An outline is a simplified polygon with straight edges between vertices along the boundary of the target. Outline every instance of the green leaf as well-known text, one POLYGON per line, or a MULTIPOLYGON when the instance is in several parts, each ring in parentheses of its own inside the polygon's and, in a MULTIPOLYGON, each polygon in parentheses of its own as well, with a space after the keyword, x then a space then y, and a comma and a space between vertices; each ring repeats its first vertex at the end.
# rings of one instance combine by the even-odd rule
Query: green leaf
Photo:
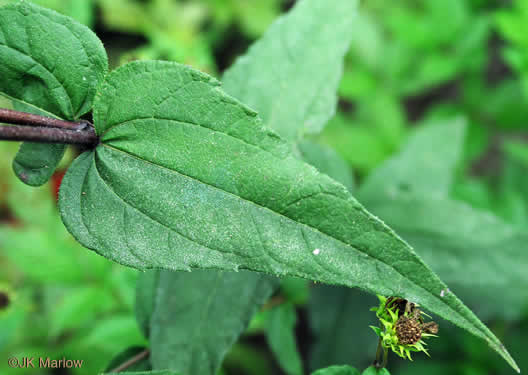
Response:
POLYGON ((337 92, 343 68, 343 58, 349 47, 356 16, 357 2, 353 0, 335 0, 331 2, 312 0, 307 0, 297 3, 294 9, 277 20, 268 30, 262 38, 251 47, 246 55, 238 59, 234 65, 224 74, 225 92, 243 101, 249 106, 257 109, 265 124, 288 140, 297 141, 308 133, 318 133, 334 114, 337 101, 337 92))
POLYGON ((222 367, 224 370, 224 374, 238 373, 242 373, 246 375, 266 375, 273 374, 276 369, 269 359, 268 353, 250 343, 238 342, 231 348, 224 361, 222 367))
MULTIPOLYGON (((244 278, 245 285, 239 286, 239 274, 231 272, 212 272, 208 270, 198 270, 191 273, 181 272, 159 271, 156 287, 152 290, 152 281, 138 285, 148 285, 149 291, 153 290, 153 298, 148 298, 154 302, 150 319, 144 319, 150 322, 149 330, 150 334, 151 358, 153 369, 172 369, 188 375, 214 375, 219 368, 226 353, 247 326, 252 316, 271 294, 274 288, 268 280, 248 271, 242 272, 253 276, 244 278)), ((142 275, 151 279, 155 279, 147 274, 142 275)))
POLYGON ((464 203, 445 198, 436 198, 426 195, 417 195, 409 196, 398 194, 389 200, 372 203, 368 207, 401 234, 450 286, 452 290, 464 296, 469 304, 481 308, 483 317, 488 318, 498 315, 510 319, 519 318, 528 298, 528 290, 517 286, 528 284, 526 244, 528 240, 528 234, 506 223, 489 212, 476 209, 464 203), (493 301, 489 299, 489 295, 494 295, 493 301))
POLYGON ((269 346, 277 359, 282 369, 289 375, 302 375, 303 373, 301 357, 297 347, 295 335, 295 327, 297 318, 294 306, 290 303, 286 303, 277 306, 270 310, 266 330, 266 335, 269 346))
MULTIPOLYGON (((19 151, 13 161, 12 168, 19 179, 28 185, 33 186, 40 186, 47 182, 54 172, 57 166, 63 157, 67 146, 63 144, 51 144, 27 142, 23 142, 20 147, 19 151)), ((55 118, 59 117, 40 109, 34 106, 6 96, 0 93, 0 100, 1 98, 0 107, 55 118)))
POLYGON ((51 177, 65 153, 66 146, 62 144, 50 144, 27 142, 23 142, 13 162, 13 170, 20 180, 31 186, 40 186, 47 182, 51 177))
POLYGON ((309 357, 309 363, 311 370, 337 364, 352 364, 361 368, 367 357, 371 362, 375 353, 378 339, 372 332, 369 326, 378 324, 376 316, 368 310, 379 302, 375 296, 365 294, 356 289, 325 285, 314 285, 307 308, 309 322, 314 338, 309 357))
POLYGON ((211 268, 234 270, 242 268, 279 275, 298 276, 326 283, 362 288, 372 293, 401 296, 416 302, 485 340, 514 365, 513 360, 497 339, 453 293, 442 298, 441 294, 447 287, 393 231, 365 210, 343 186, 299 160, 289 152, 289 145, 261 125, 255 113, 222 92, 215 80, 190 68, 173 63, 152 61, 126 64, 109 75, 96 100, 94 117, 101 144, 93 151, 85 154, 67 172, 60 196, 60 209, 65 225, 80 242, 117 262, 142 269, 151 268, 186 270, 193 268, 211 268))
POLYGON ((528 167, 528 146, 524 143, 517 141, 506 141, 503 146, 505 155, 503 163, 504 164, 503 171, 500 182, 500 199, 497 203, 499 204, 498 210, 503 218, 511 222, 520 228, 528 228, 528 179, 527 175, 528 167))
MULTIPOLYGON (((359 190, 359 196, 368 208, 398 231, 451 287, 462 294, 469 303, 478 307, 485 317, 497 315, 514 318, 519 314, 528 296, 523 289, 516 286, 528 284, 528 276, 525 271, 528 261, 524 247, 528 240, 528 235, 505 223, 490 212, 475 209, 465 203, 450 199, 449 194, 457 162, 464 143, 462 122, 446 120, 417 129, 402 152, 383 164, 370 175, 359 190), (488 295, 495 295, 493 301, 488 299, 488 295)), ((451 289, 445 289, 441 296, 451 294, 451 289)), ((492 346, 496 345, 487 341, 492 346)))
POLYGON ((358 375, 360 374, 358 370, 352 367, 348 366, 332 366, 330 367, 318 370, 312 373, 312 375, 358 375))
POLYGON ((388 160, 370 174, 358 191, 359 198, 368 208, 370 202, 393 196, 399 192, 416 193, 424 192, 432 196, 447 196, 450 188, 456 164, 460 158, 464 139, 466 121, 462 118, 435 121, 419 128, 409 139, 402 151, 396 156, 388 160))
POLYGON ((363 371, 361 375, 390 375, 389 371, 385 368, 378 369, 373 366, 371 366, 369 367, 363 371))
MULTIPOLYGON (((0 90, 1 94, 13 99, 15 109, 71 120, 76 120, 91 109, 97 86, 101 83, 107 71, 108 66, 106 53, 99 39, 89 29, 70 18, 28 2, 18 2, 0 8, 0 90)), ((64 152, 64 145, 37 145, 33 143, 25 143, 21 148, 14 162, 15 173, 26 183, 37 186, 47 181, 55 169, 64 152)))
POLYGON ((281 295, 289 302, 295 305, 304 305, 308 299, 310 295, 310 290, 311 284, 308 280, 300 278, 291 277, 281 278, 280 291, 281 295))
POLYGON ((49 328, 49 336, 57 336, 67 330, 75 328, 85 324, 92 324, 101 314, 112 310, 115 306, 115 302, 111 292, 96 286, 88 286, 71 289, 63 298, 57 302, 54 310, 50 317, 49 328))
MULTIPOLYGON (((71 353, 72 357, 79 356, 82 358, 83 353, 90 353, 92 357, 91 361, 83 366, 99 370, 105 367, 110 359, 120 352, 131 346, 145 346, 146 341, 141 335, 132 316, 127 311, 127 314, 119 315, 114 314, 93 322, 91 327, 85 331, 84 335, 79 334, 65 346, 61 348, 64 352, 71 353)), ((94 371, 89 373, 96 373, 94 371)))
POLYGON ((509 319, 519 318, 528 297, 528 291, 516 286, 528 283, 528 275, 524 271, 528 262, 524 246, 528 241, 528 234, 506 223, 488 211, 480 210, 462 202, 451 199, 449 195, 456 166, 464 144, 464 128, 462 119, 438 121, 431 125, 418 128, 400 154, 384 163, 370 175, 360 189, 359 196, 367 207, 393 227, 403 236, 446 282, 485 318, 500 316, 509 319), (495 296, 493 300, 486 298, 491 294, 495 296))
POLYGON ((351 192, 354 190, 354 178, 350 168, 346 162, 332 149, 326 146, 309 141, 302 141, 298 146, 304 161, 316 167, 319 171, 328 175, 328 176, 341 183, 351 192))
MULTIPOLYGON (((158 285, 159 284, 160 270, 153 270, 140 274, 140 275, 137 281, 136 292, 135 315, 139 326, 145 337, 148 338, 150 334, 150 322, 155 304, 158 285)), ((190 289, 193 285, 189 285, 190 289)))

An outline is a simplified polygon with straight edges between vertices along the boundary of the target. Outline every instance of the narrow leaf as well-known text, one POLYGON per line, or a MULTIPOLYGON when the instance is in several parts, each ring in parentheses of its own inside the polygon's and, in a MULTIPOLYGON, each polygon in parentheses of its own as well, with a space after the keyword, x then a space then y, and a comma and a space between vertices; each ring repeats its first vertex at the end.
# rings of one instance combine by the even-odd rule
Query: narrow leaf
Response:
POLYGON ((271 131, 263 127, 255 113, 222 92, 214 79, 184 66, 165 62, 134 62, 121 67, 109 75, 95 103, 95 127, 103 142, 94 151, 87 154, 65 178, 68 182, 60 197, 61 214, 67 227, 78 240, 109 258, 132 267, 186 270, 193 268, 247 269, 279 275, 298 276, 327 283, 358 287, 374 293, 400 296, 414 301, 485 340, 514 365, 513 361, 497 339, 454 294, 440 295, 447 287, 393 231, 363 208, 342 185, 295 158, 289 151, 289 146, 271 131))
POLYGON ((240 272, 254 275, 252 283, 250 278, 245 279, 246 284, 240 288, 238 274, 231 272, 211 272, 207 269, 190 273, 184 272, 159 271, 158 282, 155 289, 154 302, 150 323, 151 362, 154 369, 172 369, 188 375, 216 374, 226 353, 246 327, 256 310, 271 294, 274 289, 267 280, 247 271, 240 272))
POLYGON ((297 3, 293 10, 276 21, 259 41, 252 45, 246 55, 238 59, 234 65, 224 74, 225 92, 243 101, 249 106, 257 109, 265 124, 288 140, 297 141, 308 133, 318 133, 334 114, 337 101, 336 92, 341 78, 343 67, 343 58, 349 47, 356 16, 357 0, 337 0, 331 1, 304 0, 297 3))
MULTIPOLYGON (((136 296, 135 311, 136 319, 141 330, 147 339, 150 335, 150 323, 156 300, 156 294, 158 289, 160 273, 160 270, 152 270, 141 274, 138 278, 136 288, 136 296)), ((193 289, 193 286, 189 283, 188 287, 193 289)), ((180 290, 176 289, 176 293, 180 290)))
POLYGON ((274 307, 269 313, 266 330, 266 335, 269 346, 277 359, 282 369, 289 375, 302 375, 303 373, 301 358, 297 346, 295 335, 295 325, 297 320, 295 308, 291 303, 285 303, 274 307))
POLYGON ((314 338, 309 357, 310 368, 315 369, 337 364, 349 364, 362 368, 366 359, 372 361, 376 350, 378 339, 369 326, 378 324, 376 316, 367 309, 378 304, 377 298, 371 295, 367 295, 356 289, 320 284, 313 287, 307 308, 309 322, 314 338))
MULTIPOLYGON (((17 102, 15 109, 39 114, 48 113, 55 117, 71 120, 75 120, 91 109, 97 86, 101 83, 107 71, 107 57, 101 42, 92 31, 71 18, 28 2, 20 1, 0 8, 0 94, 7 96, 17 102)), ((28 143, 23 144, 15 160, 14 170, 21 180, 31 185, 40 185, 46 182, 54 171, 64 152, 64 145, 39 145, 28 143)))

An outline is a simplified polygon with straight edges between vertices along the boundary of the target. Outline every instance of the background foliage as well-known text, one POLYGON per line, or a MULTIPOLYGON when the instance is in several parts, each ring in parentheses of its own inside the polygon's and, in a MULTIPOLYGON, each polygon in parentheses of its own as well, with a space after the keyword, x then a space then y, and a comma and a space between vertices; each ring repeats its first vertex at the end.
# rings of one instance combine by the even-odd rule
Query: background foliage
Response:
MULTIPOLYGON (((528 342, 527 242, 528 204, 528 149, 527 138, 528 42, 524 29, 528 16, 528 0, 432 0, 364 0, 345 62, 337 114, 321 134, 309 140, 325 153, 337 152, 345 162, 332 176, 345 184, 365 206, 395 228, 505 343, 522 368, 528 368, 522 349, 528 342)), ((58 217, 55 194, 62 172, 76 152, 70 150, 51 182, 40 188, 25 187, 12 173, 10 164, 18 146, 0 142, 0 290, 6 290, 13 299, 8 311, 0 311, 0 358, 27 353, 84 359, 86 364, 77 374, 93 374, 104 368, 115 354, 132 346, 147 345, 133 317, 137 272, 112 263, 80 247, 67 233, 58 217)), ((218 76, 293 2, 284 0, 247 1, 241 0, 92 0, 74 1, 40 0, 36 2, 73 17, 95 30, 109 52, 111 69, 133 59, 164 59, 182 62, 218 76)), ((249 329, 227 355, 221 371, 226 374, 297 374, 336 364, 349 364, 362 369, 373 360, 377 339, 368 327, 376 317, 367 308, 377 304, 375 297, 354 290, 311 284, 295 279, 285 279, 280 289, 253 320, 249 329)), ((429 343, 433 359, 417 355, 414 364, 391 358, 391 374, 497 374, 512 371, 480 341, 442 321, 440 338, 429 343)), ((308 160, 315 147, 299 145, 300 151, 308 160)), ((1 373, 25 373, 8 369, 5 361, 0 363, 1 373)))

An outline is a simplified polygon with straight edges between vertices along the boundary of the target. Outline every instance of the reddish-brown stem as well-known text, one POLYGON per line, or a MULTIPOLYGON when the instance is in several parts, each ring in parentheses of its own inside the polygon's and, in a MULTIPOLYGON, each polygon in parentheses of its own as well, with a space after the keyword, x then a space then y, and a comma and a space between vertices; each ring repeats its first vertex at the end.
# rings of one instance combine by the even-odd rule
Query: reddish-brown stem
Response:
POLYGON ((84 121, 80 122, 71 122, 49 117, 37 115, 29 113, 0 108, 0 122, 4 123, 28 126, 40 126, 66 129, 73 130, 81 130, 87 126, 87 122, 84 121))
POLYGON ((81 144, 79 145, 95 146, 98 142, 98 138, 92 125, 88 121, 75 122, 71 122, 33 114, 5 109, 0 109, 0 123, 17 124, 0 126, 0 140, 19 141, 26 141, 46 143, 81 144))
POLYGON ((98 138, 93 128, 88 128, 84 130, 77 131, 55 128, 31 127, 16 125, 7 125, 3 126, 0 126, 0 140, 19 141, 26 141, 44 143, 81 144, 79 145, 95 146, 98 142, 98 138))

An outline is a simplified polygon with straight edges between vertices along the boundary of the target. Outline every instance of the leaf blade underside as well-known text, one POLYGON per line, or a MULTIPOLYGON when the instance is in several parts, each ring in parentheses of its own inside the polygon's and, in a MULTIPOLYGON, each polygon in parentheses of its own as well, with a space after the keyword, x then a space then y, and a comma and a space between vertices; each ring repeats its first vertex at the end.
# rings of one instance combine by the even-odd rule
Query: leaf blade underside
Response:
MULTIPOLYGON (((68 184, 78 189, 68 189, 61 196, 61 202, 69 200, 70 192, 81 191, 80 197, 72 197, 78 204, 61 204, 61 214, 67 226, 82 244, 86 237, 76 233, 76 227, 86 228, 92 239, 88 243, 107 258, 141 269, 156 268, 187 270, 194 268, 213 268, 229 270, 247 269, 278 275, 296 276, 331 284, 359 287, 372 293, 400 296, 413 301, 484 339, 513 365, 513 361, 499 341, 453 293, 442 293, 447 287, 393 231, 363 208, 344 187, 293 156, 287 144, 262 125, 254 113, 222 92, 210 77, 178 64, 162 62, 134 62, 120 68, 109 75, 95 103, 95 126, 103 141, 81 164, 88 172, 68 184)), ((75 172, 69 172, 64 179, 69 179, 75 172)))

